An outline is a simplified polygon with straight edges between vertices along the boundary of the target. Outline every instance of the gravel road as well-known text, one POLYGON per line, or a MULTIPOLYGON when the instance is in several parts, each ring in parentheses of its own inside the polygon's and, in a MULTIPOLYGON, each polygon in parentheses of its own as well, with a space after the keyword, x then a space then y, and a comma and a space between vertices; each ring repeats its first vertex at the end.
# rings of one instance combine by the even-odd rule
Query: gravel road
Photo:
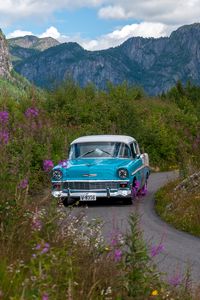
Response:
POLYGON ((128 219, 130 214, 137 211, 140 216, 140 226, 143 232, 143 235, 149 247, 157 245, 162 242, 164 246, 163 252, 154 258, 158 268, 160 271, 165 273, 165 279, 170 278, 175 274, 184 275, 186 269, 191 268, 191 277, 194 282, 200 282, 200 239, 175 229, 161 220, 156 214, 154 210, 154 196, 156 191, 163 185, 177 176, 177 174, 173 172, 164 172, 160 173, 151 174, 148 186, 148 192, 146 196, 138 199, 131 205, 126 205, 105 199, 104 201, 100 200, 95 203, 89 203, 86 209, 83 205, 82 205, 75 209, 79 211, 83 211, 88 217, 88 219, 97 218, 101 218, 104 222, 104 232, 105 238, 108 238, 113 228, 117 228, 125 233, 128 229, 128 219))

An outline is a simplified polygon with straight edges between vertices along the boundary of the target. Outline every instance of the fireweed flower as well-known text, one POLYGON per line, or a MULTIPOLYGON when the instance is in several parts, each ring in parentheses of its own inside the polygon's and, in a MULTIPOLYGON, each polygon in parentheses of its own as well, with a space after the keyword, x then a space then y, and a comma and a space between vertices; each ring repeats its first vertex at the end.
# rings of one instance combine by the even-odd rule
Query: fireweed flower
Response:
POLYGON ((42 227, 42 223, 37 213, 35 214, 34 215, 32 221, 32 229, 35 231, 40 231, 42 227))
POLYGON ((45 292, 42 296, 42 300, 49 300, 48 294, 46 293, 45 292))
POLYGON ((30 118, 33 117, 34 118, 38 116, 39 114, 39 110, 37 108, 31 107, 29 108, 25 111, 25 114, 26 118, 30 118))
POLYGON ((8 144, 9 140, 9 132, 6 130, 1 130, 0 133, 0 144, 8 144))
POLYGON ((43 168, 45 172, 49 172, 54 166, 53 162, 51 161, 53 160, 44 160, 43 163, 43 168))
POLYGON ((118 245, 123 245, 124 243, 124 238, 122 234, 119 230, 115 229, 111 232, 111 240, 110 245, 112 248, 117 246, 118 245))
POLYGON ((64 168, 67 168, 68 166, 68 161, 66 160, 61 160, 59 163, 60 166, 64 168))
POLYGON ((134 183, 134 186, 132 188, 132 197, 136 197, 139 189, 140 185, 139 181, 136 180, 134 183))
POLYGON ((170 278, 169 279, 169 284, 175 287, 181 284, 182 280, 181 274, 179 273, 176 274, 170 278))
POLYGON ((20 189, 26 189, 26 188, 28 185, 28 179, 24 178, 26 179, 21 180, 21 181, 18 186, 20 189))
POLYGON ((36 250, 40 253, 38 254, 43 254, 47 253, 50 249, 50 244, 48 243, 44 243, 44 242, 40 244, 38 244, 36 245, 35 250, 36 250))
POLYGON ((9 113, 6 111, 0 111, 0 123, 4 125, 8 123, 9 117, 9 113))
POLYGON ((41 244, 37 244, 35 248, 36 250, 40 250, 41 248, 41 244))
POLYGON ((151 251, 151 257, 155 257, 156 256, 159 254, 164 251, 164 246, 161 242, 159 245, 152 246, 151 251))
POLYGON ((41 252, 41 254, 47 253, 49 251, 50 247, 49 243, 45 243, 43 248, 41 252))
POLYGON ((139 195, 144 196, 147 194, 147 184, 145 184, 143 188, 139 191, 139 195))
POLYGON ((114 258, 115 262, 119 262, 121 260, 122 256, 122 251, 119 249, 115 249, 114 254, 114 258))

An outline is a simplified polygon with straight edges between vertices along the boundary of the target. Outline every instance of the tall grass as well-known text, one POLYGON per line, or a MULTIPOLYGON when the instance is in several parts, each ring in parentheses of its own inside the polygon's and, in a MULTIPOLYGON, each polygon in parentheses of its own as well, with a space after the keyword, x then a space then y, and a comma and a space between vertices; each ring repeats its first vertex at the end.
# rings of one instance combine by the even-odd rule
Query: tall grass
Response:
POLYGON ((130 221, 131 232, 129 236, 119 236, 112 238, 109 245, 103 240, 100 222, 88 223, 84 216, 75 216, 72 210, 65 211, 56 207, 48 192, 50 170, 43 162, 52 161, 56 164, 62 159, 66 159, 69 143, 75 138, 81 135, 92 134, 128 134, 137 138, 142 148, 149 153, 152 166, 162 168, 174 168, 184 161, 188 163, 192 151, 194 163, 198 166, 199 141, 198 136, 199 120, 195 113, 182 111, 177 104, 166 100, 145 98, 140 90, 123 85, 118 87, 110 86, 107 92, 96 91, 92 85, 82 89, 71 82, 67 82, 56 91, 49 94, 35 90, 30 87, 24 89, 4 84, 0 94, 0 249, 0 299, 47 299, 119 299, 168 299, 172 297, 179 299, 190 299, 191 294, 183 293, 184 284, 177 281, 177 286, 172 288, 161 281, 156 271, 152 266, 150 257, 137 226, 137 220, 133 218, 130 221))

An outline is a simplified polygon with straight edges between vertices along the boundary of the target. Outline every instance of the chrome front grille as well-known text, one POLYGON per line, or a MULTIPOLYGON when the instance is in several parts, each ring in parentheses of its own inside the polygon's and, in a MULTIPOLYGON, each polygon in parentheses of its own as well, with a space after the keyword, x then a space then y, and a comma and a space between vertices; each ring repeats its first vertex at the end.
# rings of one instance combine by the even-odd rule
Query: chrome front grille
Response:
POLYGON ((99 182, 98 180, 97 182, 93 181, 92 182, 88 181, 83 181, 79 182, 75 181, 76 182, 65 182, 63 185, 63 189, 65 190, 69 188, 71 190, 105 190, 108 188, 112 190, 117 190, 119 187, 119 182, 107 181, 99 182))

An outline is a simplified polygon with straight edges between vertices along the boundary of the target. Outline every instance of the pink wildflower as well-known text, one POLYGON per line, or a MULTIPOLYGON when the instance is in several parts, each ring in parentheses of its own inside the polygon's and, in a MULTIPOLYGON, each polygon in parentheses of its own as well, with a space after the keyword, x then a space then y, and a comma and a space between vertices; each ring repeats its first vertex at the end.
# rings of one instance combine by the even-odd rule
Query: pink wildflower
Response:
POLYGON ((48 243, 44 243, 44 242, 40 244, 38 244, 36 245, 35 250, 40 251, 40 252, 38 253, 43 254, 47 253, 50 249, 50 244, 48 243))
POLYGON ((175 287, 181 284, 182 280, 181 275, 178 273, 176 274, 169 279, 169 284, 175 287))
POLYGON ((36 250, 40 250, 41 248, 41 244, 37 244, 35 248, 36 250))
POLYGON ((25 114, 26 118, 30 118, 33 117, 34 118, 38 116, 39 114, 39 110, 37 108, 31 107, 29 108, 25 111, 25 114))
POLYGON ((136 197, 139 189, 140 185, 139 181, 136 180, 134 183, 133 187, 132 188, 132 197, 136 197))
POLYGON ((40 231, 42 227, 42 223, 37 213, 33 216, 32 225, 33 230, 38 231, 40 231))
POLYGON ((162 252, 164 251, 164 246, 161 242, 159 245, 153 246, 152 245, 151 252, 151 257, 155 257, 156 256, 162 252))
POLYGON ((0 123, 4 125, 8 122, 9 117, 9 113, 6 111, 0 111, 0 123))
POLYGON ((3 130, 1 131, 0 132, 0 144, 8 144, 9 140, 9 132, 7 130, 3 130))
POLYGON ((117 245, 121 244, 122 238, 122 234, 119 230, 115 229, 113 229, 113 231, 111 233, 111 245, 112 247, 116 247, 117 245))
POLYGON ((26 189, 26 188, 28 185, 28 179, 25 179, 21 180, 21 181, 18 186, 20 189, 26 189))
POLYGON ((66 160, 61 160, 59 163, 60 166, 64 168, 67 168, 68 166, 68 161, 66 160))
POLYGON ((114 254, 114 260, 117 262, 121 260, 122 256, 122 251, 119 249, 115 249, 114 254))
POLYGON ((41 252, 41 254, 47 253, 49 251, 50 247, 51 246, 47 243, 46 242, 41 252))
POLYGON ((48 294, 46 293, 45 292, 42 296, 42 300, 49 300, 48 294))
POLYGON ((49 172, 54 166, 53 162, 51 161, 53 160, 44 160, 43 163, 43 168, 45 172, 49 172))

